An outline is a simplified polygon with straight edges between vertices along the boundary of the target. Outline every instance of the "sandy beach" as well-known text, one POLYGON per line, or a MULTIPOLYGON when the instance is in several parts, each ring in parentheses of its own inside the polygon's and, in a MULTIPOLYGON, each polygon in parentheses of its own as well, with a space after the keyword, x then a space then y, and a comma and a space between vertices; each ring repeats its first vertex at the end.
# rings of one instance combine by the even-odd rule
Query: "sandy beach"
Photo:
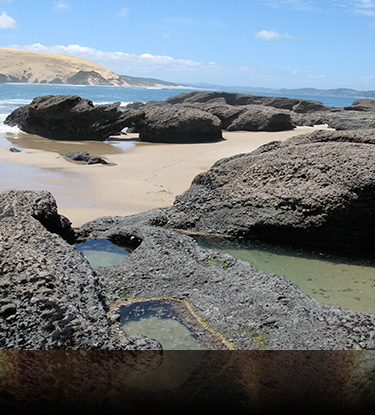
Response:
POLYGON ((108 142, 59 142, 19 132, 17 138, 11 139, 12 145, 0 147, 0 172, 2 177, 0 191, 11 189, 50 190, 58 203, 59 212, 69 218, 73 225, 77 227, 97 217, 113 215, 126 216, 159 207, 171 206, 176 196, 187 190, 196 175, 208 169, 219 159, 241 153, 250 152, 265 143, 277 140, 284 140, 290 137, 326 127, 323 125, 314 127, 298 127, 291 131, 277 132, 223 132, 224 140, 216 143, 184 144, 157 144, 137 141, 138 134, 127 134, 123 139, 115 138, 108 142), (81 150, 103 157, 109 164, 87 165, 67 160, 62 153, 81 150), (22 152, 12 152, 7 149, 13 145, 17 148, 17 143, 22 144, 22 152))

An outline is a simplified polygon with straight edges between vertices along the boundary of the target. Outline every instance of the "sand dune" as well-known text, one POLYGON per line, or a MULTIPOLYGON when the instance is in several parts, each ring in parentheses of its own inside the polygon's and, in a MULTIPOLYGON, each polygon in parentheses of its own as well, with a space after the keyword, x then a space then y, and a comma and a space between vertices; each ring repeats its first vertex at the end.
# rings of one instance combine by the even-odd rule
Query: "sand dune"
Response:
POLYGON ((32 52, 9 48, 0 48, 0 82, 51 83, 91 84, 93 85, 102 84, 130 86, 117 75, 98 64, 89 60, 68 55, 36 52, 32 52))

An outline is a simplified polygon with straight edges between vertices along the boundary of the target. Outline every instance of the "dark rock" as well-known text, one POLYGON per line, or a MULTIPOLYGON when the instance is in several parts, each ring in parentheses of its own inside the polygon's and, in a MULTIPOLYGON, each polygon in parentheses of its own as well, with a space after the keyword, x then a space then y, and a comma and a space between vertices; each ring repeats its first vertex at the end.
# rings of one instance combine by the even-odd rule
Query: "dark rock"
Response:
POLYGON ((345 110, 358 111, 368 111, 375 112, 375 100, 371 99, 360 99, 354 101, 351 106, 344 107, 345 110))
POLYGON ((239 115, 227 128, 228 131, 237 131, 241 130, 246 131, 282 131, 294 129, 294 126, 291 121, 290 114, 287 112, 281 112, 284 110, 277 110, 270 107, 254 105, 252 106, 246 106, 246 110, 239 115))
POLYGON ((92 101, 78 97, 80 96, 63 95, 36 97, 30 104, 21 107, 12 112, 3 123, 13 126, 17 126, 22 130, 31 134, 36 134, 48 138, 59 140, 104 140, 113 135, 120 134, 122 129, 130 124, 134 118, 142 117, 143 113, 130 110, 123 112, 119 109, 117 104, 109 104, 94 106, 92 101))
MULTIPOLYGON (((147 344, 141 347, 128 346, 122 342, 116 330, 110 328, 104 305, 100 283, 96 274, 83 256, 60 235, 66 236, 67 222, 64 226, 56 211, 56 203, 50 193, 42 191, 37 192, 27 191, 7 191, 0 194, 0 288, 2 303, 0 311, 0 349, 125 349, 150 348, 147 344), (52 228, 57 233, 50 233, 52 228)), ((157 347, 153 340, 153 348, 157 347)))
MULTIPOLYGON (((358 100, 354 102, 352 106, 343 108, 329 107, 324 106, 321 102, 294 98, 276 97, 270 97, 242 94, 222 92, 214 92, 198 91, 200 92, 182 93, 174 97, 168 98, 165 102, 169 104, 193 107, 207 111, 219 117, 222 121, 223 129, 227 129, 229 125, 234 123, 237 117, 242 116, 246 106, 253 106, 273 108, 289 111, 290 117, 289 124, 287 120, 285 129, 290 129, 291 125, 298 126, 312 126, 320 124, 326 124, 330 127, 339 130, 346 130, 375 128, 374 107, 373 100, 358 100)), ((285 128, 281 125, 279 130, 285 128)), ((240 124, 237 128, 241 128, 240 124)))
POLYGON ((103 217, 87 223, 76 230, 77 236, 84 237, 88 235, 120 240, 122 236, 133 235, 143 241, 121 265, 98 268, 98 276, 104 283, 106 296, 126 290, 126 298, 120 294, 116 301, 134 297, 147 298, 159 297, 180 298, 182 293, 189 293, 186 300, 196 314, 225 338, 233 340, 236 349, 253 350, 261 348, 276 350, 333 350, 354 349, 355 345, 350 338, 358 327, 366 326, 366 341, 371 339, 371 333, 375 333, 375 315, 355 312, 319 303, 300 291, 298 287, 285 278, 260 271, 248 263, 237 260, 227 255, 203 248, 189 236, 159 227, 154 224, 166 224, 169 212, 168 208, 155 210, 127 217, 103 217), (258 339, 262 339, 262 346, 259 345, 258 339))
POLYGON ((52 198, 48 192, 8 191, 0 194, 0 292, 0 326, 1 330, 0 345, 1 349, 91 349, 160 350, 160 343, 141 335, 120 339, 116 326, 112 329, 108 324, 118 321, 118 316, 106 313, 104 298, 114 297, 114 301, 125 301, 129 298, 180 297, 188 292, 187 300, 194 313, 226 338, 232 339, 237 349, 252 350, 263 348, 274 350, 348 350, 357 347, 358 329, 364 327, 359 340, 364 348, 370 347, 375 334, 375 316, 321 304, 300 291, 296 285, 277 275, 264 273, 247 263, 202 247, 190 237, 155 225, 167 223, 169 209, 159 209, 127 217, 103 217, 90 222, 75 230, 76 237, 102 237, 119 242, 133 238, 142 242, 121 265, 97 268, 94 272, 84 257, 61 237, 50 233, 40 221, 30 214, 39 206, 39 217, 45 217, 52 198))
POLYGON ((196 108, 200 110, 205 111, 219 118, 222 124, 222 129, 230 131, 236 131, 240 130, 249 131, 280 131, 293 129, 294 127, 290 117, 290 111, 284 110, 262 105, 230 105, 225 102, 224 98, 217 98, 203 103, 191 103, 175 104, 176 106, 184 108, 196 108))
POLYGON ((76 161, 82 161, 87 162, 85 163, 89 165, 92 164, 108 164, 105 160, 97 156, 93 156, 89 154, 90 153, 83 151, 79 151, 81 152, 74 152, 64 153, 63 156, 71 160, 76 161))
POLYGON ((200 110, 191 108, 185 108, 169 105, 163 105, 145 109, 145 118, 140 122, 135 124, 140 133, 139 137, 143 141, 171 143, 202 142, 218 141, 222 139, 221 123, 219 118, 200 110))
POLYGON ((296 108, 297 112, 308 112, 312 111, 323 110, 327 108, 322 103, 315 101, 303 100, 295 98, 277 97, 269 97, 236 93, 220 92, 214 92, 198 91, 200 92, 183 93, 167 99, 165 103, 174 104, 203 103, 219 99, 223 100, 226 104, 234 106, 253 105, 260 105, 273 107, 279 109, 284 109, 291 110, 296 108))
POLYGON ((373 162, 375 158, 374 133, 369 131, 362 135, 358 132, 344 132, 325 131, 293 138, 278 145, 274 144, 256 152, 237 156, 215 163, 210 170, 195 177, 190 188, 175 200, 174 204, 167 212, 168 221, 166 226, 200 232, 249 237, 301 244, 307 244, 372 255, 375 241, 375 168, 373 162))

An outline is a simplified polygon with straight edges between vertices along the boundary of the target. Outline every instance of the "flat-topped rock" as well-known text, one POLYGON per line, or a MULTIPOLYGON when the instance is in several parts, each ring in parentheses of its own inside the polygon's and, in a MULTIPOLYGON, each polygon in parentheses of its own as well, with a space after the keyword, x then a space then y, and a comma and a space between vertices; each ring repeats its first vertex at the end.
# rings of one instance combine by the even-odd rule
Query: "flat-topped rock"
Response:
POLYGON ((368 129, 362 136, 359 132, 345 132, 325 131, 269 144, 256 150, 252 153, 240 155, 218 161, 207 171, 196 176, 188 190, 176 198, 174 205, 168 211, 168 227, 190 230, 196 232, 214 233, 297 243, 301 243, 374 255, 373 248, 375 241, 375 169, 373 161, 375 157, 374 132, 368 129))

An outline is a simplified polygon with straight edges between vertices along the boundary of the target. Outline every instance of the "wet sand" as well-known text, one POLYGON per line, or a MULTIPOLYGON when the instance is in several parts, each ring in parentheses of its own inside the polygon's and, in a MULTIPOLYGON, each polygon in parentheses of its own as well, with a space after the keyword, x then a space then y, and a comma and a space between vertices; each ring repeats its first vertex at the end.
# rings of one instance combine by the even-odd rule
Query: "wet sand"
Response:
POLYGON ((315 127, 298 127, 292 131, 278 132, 223 132, 224 140, 216 143, 184 144, 156 144, 137 141, 138 134, 129 134, 120 139, 116 138, 108 142, 62 142, 45 139, 23 133, 10 134, 1 140, 0 153, 0 172, 2 179, 0 183, 0 191, 15 189, 50 190, 58 203, 59 212, 69 218, 75 227, 98 217, 113 215, 126 216, 159 207, 171 206, 176 196, 187 190, 196 175, 207 170, 219 159, 241 153, 251 152, 262 144, 277 140, 284 140, 292 136, 306 133, 325 126, 315 127), (62 154, 66 152, 82 150, 102 157, 110 164, 106 165, 87 165, 67 160, 62 154), (9 152, 8 147, 22 148, 21 152, 9 152))

